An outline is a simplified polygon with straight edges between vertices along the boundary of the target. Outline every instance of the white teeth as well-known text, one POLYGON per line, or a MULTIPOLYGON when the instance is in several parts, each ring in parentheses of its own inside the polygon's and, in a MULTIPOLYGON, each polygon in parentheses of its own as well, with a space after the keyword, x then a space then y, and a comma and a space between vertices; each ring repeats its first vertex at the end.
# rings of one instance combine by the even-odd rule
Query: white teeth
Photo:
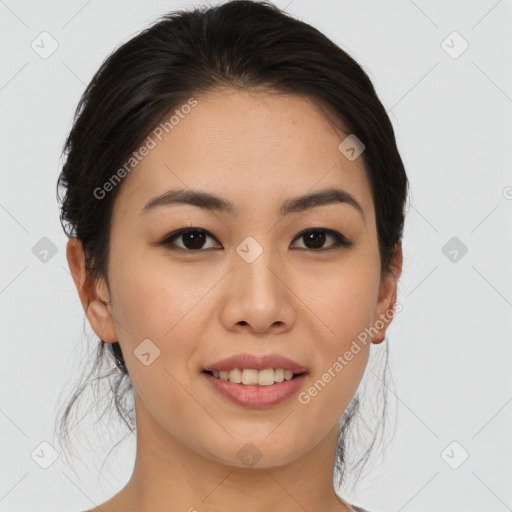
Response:
POLYGON ((266 386, 274 384, 274 370, 272 369, 266 369, 258 372, 258 384, 261 386, 266 386))
POLYGON ((242 374, 241 370, 237 369, 234 369, 229 372, 229 380, 234 383, 241 383, 242 381, 242 374))
POLYGON ((282 369, 279 369, 275 370, 274 378, 275 382, 283 382, 284 380, 284 370, 282 369))
POLYGON ((279 369, 266 369, 262 370, 250 369, 245 369, 241 370, 237 368, 229 371, 213 371, 213 376, 221 380, 228 381, 239 384, 267 386, 274 384, 275 382, 279 383, 293 378, 293 372, 289 370, 279 369))
POLYGON ((258 383, 258 370, 248 369, 244 369, 242 372, 242 383, 248 385, 254 385, 258 383))

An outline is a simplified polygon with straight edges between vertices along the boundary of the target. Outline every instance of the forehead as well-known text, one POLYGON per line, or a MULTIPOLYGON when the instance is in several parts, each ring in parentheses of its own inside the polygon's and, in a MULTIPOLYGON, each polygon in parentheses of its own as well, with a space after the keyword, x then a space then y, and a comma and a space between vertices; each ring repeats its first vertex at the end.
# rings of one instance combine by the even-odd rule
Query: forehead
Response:
POLYGON ((241 91, 229 88, 220 88, 194 97, 196 104, 192 107, 178 106, 164 117, 158 127, 149 134, 151 148, 127 176, 116 201, 122 204, 116 208, 128 208, 127 204, 138 205, 138 212, 151 197, 173 188, 205 190, 227 198, 243 211, 245 207, 274 208, 286 198, 333 186, 341 187, 355 197, 365 210, 372 210, 370 187, 362 158, 350 161, 339 151, 338 146, 348 135, 333 126, 317 103, 301 96, 264 91, 241 91))

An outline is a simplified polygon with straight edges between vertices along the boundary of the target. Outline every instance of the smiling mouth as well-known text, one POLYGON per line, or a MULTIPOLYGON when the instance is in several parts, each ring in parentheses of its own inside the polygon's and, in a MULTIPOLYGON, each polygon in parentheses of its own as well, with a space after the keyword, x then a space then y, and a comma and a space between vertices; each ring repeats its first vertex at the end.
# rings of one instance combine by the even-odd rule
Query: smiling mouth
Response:
POLYGON ((268 386, 292 380, 306 373, 307 372, 298 373, 294 373, 290 370, 279 369, 266 369, 262 370, 250 369, 242 369, 236 368, 229 371, 213 371, 205 370, 201 373, 205 373, 217 379, 230 382, 235 384, 239 384, 243 386, 251 386, 255 387, 264 386, 268 386))

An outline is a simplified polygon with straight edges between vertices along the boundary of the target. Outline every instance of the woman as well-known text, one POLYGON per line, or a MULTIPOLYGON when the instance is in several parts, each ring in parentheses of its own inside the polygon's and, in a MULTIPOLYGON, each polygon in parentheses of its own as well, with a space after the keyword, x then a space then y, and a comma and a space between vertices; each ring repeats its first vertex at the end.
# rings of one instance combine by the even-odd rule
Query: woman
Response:
POLYGON ((216 7, 171 13, 117 49, 103 64, 82 96, 65 149, 66 159, 58 184, 63 190, 61 221, 68 236, 67 259, 89 323, 100 339, 101 359, 110 354, 117 364, 117 393, 127 381, 126 393, 133 392, 137 449, 134 471, 127 485, 112 498, 90 510, 113 511, 213 510, 362 511, 339 497, 333 487, 333 469, 343 480, 345 434, 357 404, 357 389, 365 370, 372 344, 382 343, 396 309, 397 282, 402 269, 402 238, 407 181, 391 123, 367 75, 353 59, 320 32, 267 3, 232 1, 216 7))

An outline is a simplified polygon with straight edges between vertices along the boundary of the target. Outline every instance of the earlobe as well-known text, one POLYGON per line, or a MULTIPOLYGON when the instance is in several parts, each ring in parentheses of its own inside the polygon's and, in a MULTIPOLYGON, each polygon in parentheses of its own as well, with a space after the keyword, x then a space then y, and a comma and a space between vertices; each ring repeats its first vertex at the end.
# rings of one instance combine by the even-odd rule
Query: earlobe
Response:
POLYGON ((384 277, 380 290, 378 303, 374 320, 374 326, 379 332, 372 338, 372 343, 379 344, 385 340, 385 333, 391 322, 394 317, 394 309, 396 305, 398 280, 402 270, 402 264, 403 260, 401 244, 397 244, 394 257, 391 266, 391 274, 384 277))
POLYGON ((79 295, 85 313, 92 328, 99 338, 107 342, 114 342, 118 340, 111 312, 109 310, 109 301, 107 288, 103 279, 93 281, 86 268, 84 251, 81 242, 75 237, 68 239, 66 254, 71 274, 79 295))
POLYGON ((378 330, 377 334, 373 336, 372 343, 379 344, 385 340, 386 331, 393 318, 389 312, 393 309, 396 302, 396 282, 391 277, 387 276, 385 279, 387 287, 383 282, 383 286, 386 290, 382 298, 379 298, 379 302, 377 307, 373 325, 374 329, 378 330))
POLYGON ((116 334, 113 318, 108 308, 108 303, 99 297, 98 297, 90 301, 86 311, 86 315, 91 326, 100 339, 106 342, 110 343, 118 341, 117 332, 116 334))

